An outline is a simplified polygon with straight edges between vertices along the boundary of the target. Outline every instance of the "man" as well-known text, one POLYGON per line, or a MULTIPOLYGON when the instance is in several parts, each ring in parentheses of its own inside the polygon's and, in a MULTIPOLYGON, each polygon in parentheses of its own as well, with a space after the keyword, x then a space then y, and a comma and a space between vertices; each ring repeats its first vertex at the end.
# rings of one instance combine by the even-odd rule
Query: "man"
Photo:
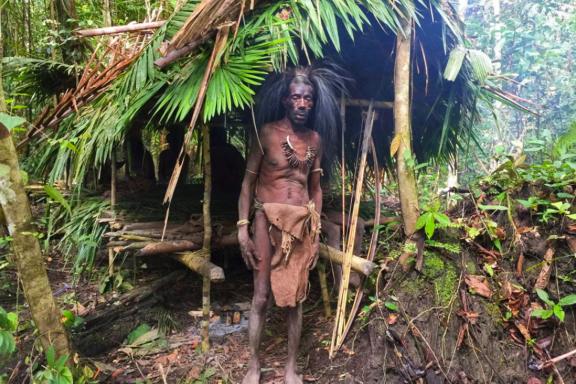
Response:
POLYGON ((283 74, 264 85, 260 93, 259 114, 263 123, 249 153, 239 203, 238 237, 242 255, 248 267, 254 270, 254 293, 250 315, 249 338, 251 357, 243 384, 259 384, 261 367, 258 354, 265 318, 268 299, 271 293, 278 306, 287 308, 288 337, 288 356, 285 368, 285 383, 298 384, 303 381, 296 371, 296 361, 302 326, 302 302, 306 297, 308 286, 308 271, 313 268, 317 261, 322 203, 322 191, 320 183, 322 157, 326 147, 323 143, 324 135, 331 139, 337 127, 338 105, 337 90, 341 89, 342 79, 332 69, 295 69, 283 74), (254 210, 252 222, 252 238, 249 231, 251 205, 254 210))

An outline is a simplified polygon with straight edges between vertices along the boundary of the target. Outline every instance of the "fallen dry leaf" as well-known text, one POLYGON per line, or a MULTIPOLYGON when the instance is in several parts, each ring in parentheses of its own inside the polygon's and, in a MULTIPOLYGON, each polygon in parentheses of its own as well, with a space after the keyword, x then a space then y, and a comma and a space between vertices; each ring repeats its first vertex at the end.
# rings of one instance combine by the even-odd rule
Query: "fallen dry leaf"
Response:
POLYGON ((576 253, 576 239, 575 237, 567 236, 566 239, 568 246, 572 253, 576 253))
POLYGON ((521 333, 525 340, 529 340, 532 339, 531 335, 527 327, 521 322, 517 321, 514 323, 519 332, 521 333))
POLYGON ((480 315, 476 312, 472 311, 465 311, 461 309, 457 313, 457 315, 461 317, 471 324, 475 324, 476 323, 479 316, 480 315))
POLYGON ((536 281, 534 288, 537 289, 545 289, 549 283, 551 272, 551 266, 553 258, 555 252, 553 248, 548 248, 544 256, 544 261, 539 275, 536 281))
POLYGON ((476 294, 486 298, 491 298, 493 293, 488 284, 487 280, 485 276, 477 275, 465 275, 465 282, 468 286, 471 293, 476 294))
POLYGON ((505 240, 506 238, 506 233, 504 229, 500 227, 498 227, 497 229, 496 227, 495 233, 499 240, 505 240))

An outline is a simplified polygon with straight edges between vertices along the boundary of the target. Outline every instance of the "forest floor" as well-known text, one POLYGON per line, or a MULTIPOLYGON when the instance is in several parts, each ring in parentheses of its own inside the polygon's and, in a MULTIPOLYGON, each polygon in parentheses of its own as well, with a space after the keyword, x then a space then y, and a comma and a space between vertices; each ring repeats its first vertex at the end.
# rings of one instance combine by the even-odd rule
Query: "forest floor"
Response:
MULTIPOLYGON (((569 358, 543 369, 537 366, 548 356, 557 356, 573 350, 576 345, 576 320, 573 308, 566 308, 565 322, 532 320, 524 328, 522 318, 506 320, 501 308, 517 298, 505 298, 507 294, 520 295, 519 290, 491 281, 487 284, 494 297, 483 297, 468 290, 462 265, 474 269, 474 258, 484 256, 464 250, 458 257, 427 251, 423 273, 413 271, 405 274, 395 263, 380 275, 381 297, 370 296, 344 346, 333 360, 327 358, 333 323, 324 316, 316 274, 312 274, 312 292, 304 307, 303 335, 298 364, 306 382, 342 383, 572 383, 576 382, 576 357, 569 358)), ((201 280, 188 270, 174 282, 164 285, 149 298, 126 306, 117 317, 97 319, 95 332, 73 334, 73 340, 83 362, 95 367, 97 382, 120 383, 240 383, 249 357, 246 326, 246 309, 252 293, 251 275, 235 257, 226 270, 227 282, 213 285, 213 309, 210 353, 200 352, 199 315, 201 304, 201 280)), ((282 383, 284 361, 286 354, 286 329, 283 311, 275 307, 270 307, 262 348, 263 364, 262 383, 282 383)), ((182 267, 173 261, 146 260, 146 269, 139 268, 134 285, 166 276, 182 267)), ((107 307, 95 283, 77 287, 75 298, 87 309, 107 307)), ((55 291, 61 294, 70 284, 64 275, 54 270, 51 275, 55 291)), ((112 292, 104 296, 111 307, 123 296, 112 292)), ((513 280, 516 272, 500 269, 499 278, 513 280)), ((540 268, 533 268, 528 280, 537 278, 540 268)), ((556 270, 558 276, 571 271, 556 270)), ((26 372, 22 372, 21 378, 26 382, 26 372)))
MULTIPOLYGON (((303 333, 298 363, 306 383, 492 383, 513 384, 576 383, 576 354, 564 355, 576 349, 576 310, 569 300, 576 292, 576 224, 566 218, 548 224, 537 222, 535 216, 518 206, 514 210, 513 220, 487 195, 473 203, 466 199, 448 213, 452 224, 438 229, 433 241, 427 240, 422 271, 404 271, 398 262, 401 246, 398 228, 384 228, 377 259, 381 267, 367 281, 364 305, 346 342, 333 360, 328 358, 333 319, 325 317, 316 273, 311 273, 311 293, 304 305, 303 333), (488 236, 487 228, 492 228, 495 236, 488 236)), ((225 268, 226 281, 212 286, 211 348, 208 353, 201 353, 199 333, 202 292, 201 279, 175 261, 157 256, 147 258, 128 256, 118 264, 112 278, 106 278, 107 260, 104 252, 98 260, 97 274, 74 284, 70 271, 56 252, 46 260, 54 292, 63 308, 75 314, 64 316, 65 322, 72 322, 71 337, 80 362, 91 367, 90 374, 97 383, 240 383, 249 355, 247 340, 247 315, 252 293, 252 275, 243 265, 236 248, 215 253, 214 261, 225 268)), ((284 361, 286 356, 286 325, 283 311, 271 306, 262 345, 263 369, 261 383, 282 383, 284 361)), ((32 327, 22 326, 19 332, 19 352, 0 372, 6 374, 10 383, 30 383, 30 361, 40 367, 43 358, 32 347, 37 339, 32 327)), ((3 298, 1 304, 9 310, 12 299, 3 298)), ((20 312, 21 323, 26 324, 27 310, 20 312)))

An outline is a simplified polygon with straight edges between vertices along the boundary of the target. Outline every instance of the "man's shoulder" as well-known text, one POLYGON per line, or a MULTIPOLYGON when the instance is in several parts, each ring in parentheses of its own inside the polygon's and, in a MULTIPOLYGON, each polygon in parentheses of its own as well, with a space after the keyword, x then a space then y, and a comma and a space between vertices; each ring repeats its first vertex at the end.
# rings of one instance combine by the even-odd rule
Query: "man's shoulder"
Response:
POLYGON ((322 144, 322 138, 320 134, 316 131, 315 130, 311 130, 310 136, 312 144, 318 146, 322 144))
POLYGON ((260 134, 264 135, 268 135, 271 133, 273 133, 278 126, 279 122, 277 121, 273 121, 275 122, 269 122, 262 125, 259 131, 260 131, 260 134))

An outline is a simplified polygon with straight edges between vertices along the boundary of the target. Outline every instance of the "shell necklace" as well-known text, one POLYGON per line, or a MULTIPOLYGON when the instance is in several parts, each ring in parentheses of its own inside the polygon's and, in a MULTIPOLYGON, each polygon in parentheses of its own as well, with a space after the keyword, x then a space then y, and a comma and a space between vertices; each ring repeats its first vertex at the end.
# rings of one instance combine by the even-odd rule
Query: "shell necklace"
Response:
POLYGON ((302 160, 299 158, 292 144, 291 145, 289 134, 286 139, 281 145, 284 154, 287 160, 290 167, 297 169, 305 173, 311 168, 317 153, 316 148, 308 146, 307 147, 304 159, 302 160))

